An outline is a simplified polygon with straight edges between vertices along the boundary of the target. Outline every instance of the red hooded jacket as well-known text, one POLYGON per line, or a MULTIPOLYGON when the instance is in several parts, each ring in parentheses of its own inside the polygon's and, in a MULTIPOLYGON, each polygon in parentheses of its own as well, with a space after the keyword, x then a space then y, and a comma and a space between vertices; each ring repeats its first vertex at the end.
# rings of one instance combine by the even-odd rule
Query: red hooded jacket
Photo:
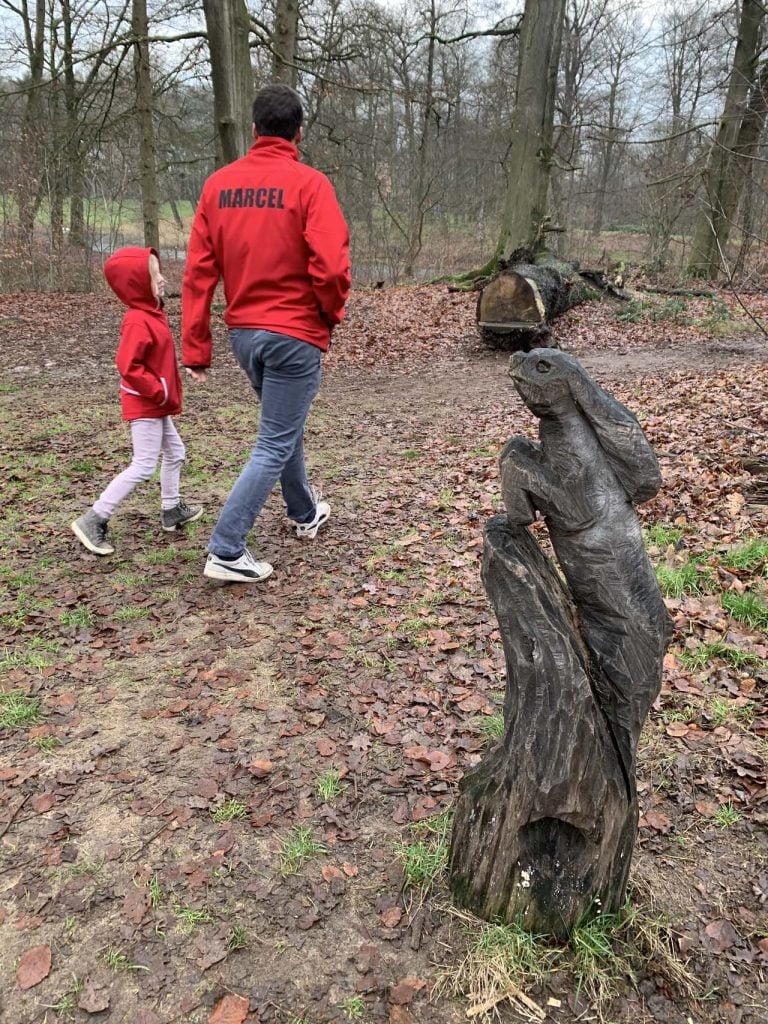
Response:
POLYGON ((116 364, 121 376, 121 398, 123 419, 158 418, 181 412, 182 388, 173 337, 165 314, 152 292, 149 264, 149 254, 159 255, 153 248, 125 247, 115 252, 105 263, 104 272, 108 283, 121 302, 129 307, 122 322, 120 340, 116 356, 116 364))
POLYGON ((299 162, 297 147, 282 138, 261 135, 246 156, 216 171, 205 183, 192 226, 182 292, 182 359, 185 366, 204 368, 211 363, 210 305, 219 277, 223 277, 226 302, 225 321, 230 328, 246 327, 270 330, 303 340, 327 351, 332 327, 341 321, 350 288, 349 233, 330 181, 320 172, 299 162))

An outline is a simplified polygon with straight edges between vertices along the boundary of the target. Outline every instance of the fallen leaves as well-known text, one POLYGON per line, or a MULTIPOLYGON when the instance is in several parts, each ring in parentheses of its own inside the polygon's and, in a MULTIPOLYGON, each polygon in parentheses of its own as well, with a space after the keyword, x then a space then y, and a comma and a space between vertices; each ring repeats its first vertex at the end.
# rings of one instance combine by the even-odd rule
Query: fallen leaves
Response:
POLYGON ((721 953, 731 948, 740 939, 731 922, 726 919, 719 919, 710 923, 704 928, 705 944, 715 953, 721 953))
POLYGON ((104 986, 96 985, 92 979, 88 978, 85 982, 83 988, 78 997, 78 1007, 87 1013, 92 1014, 100 1013, 109 1008, 110 1004, 110 999, 108 989, 104 986))
POLYGON ((52 963, 52 955, 50 945, 39 945, 27 950, 21 957, 16 970, 17 983, 20 989, 25 990, 32 988, 45 979, 50 972, 52 963))
POLYGON ((238 995, 227 994, 218 1001, 208 1018, 208 1024, 243 1024, 249 1010, 249 999, 238 995))

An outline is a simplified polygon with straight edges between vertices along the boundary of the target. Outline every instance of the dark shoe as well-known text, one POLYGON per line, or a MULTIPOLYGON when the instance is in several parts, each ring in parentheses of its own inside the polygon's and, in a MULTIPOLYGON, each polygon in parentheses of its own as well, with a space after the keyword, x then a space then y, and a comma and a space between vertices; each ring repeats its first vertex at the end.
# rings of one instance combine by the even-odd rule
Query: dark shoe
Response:
POLYGON ((167 532, 173 531, 199 519, 203 513, 203 508, 200 506, 187 506, 182 499, 176 506, 170 509, 162 510, 162 529, 167 532))
POLYGON ((108 519, 100 517, 91 509, 84 514, 71 524, 71 528, 77 537, 88 550, 99 555, 108 555, 114 553, 114 547, 107 541, 108 519))
POLYGON ((239 582, 246 583, 260 582, 268 578, 273 573, 273 567, 269 562, 257 562, 246 549, 237 559, 225 560, 213 554, 209 554, 204 569, 204 575, 209 578, 222 581, 235 583, 239 582))

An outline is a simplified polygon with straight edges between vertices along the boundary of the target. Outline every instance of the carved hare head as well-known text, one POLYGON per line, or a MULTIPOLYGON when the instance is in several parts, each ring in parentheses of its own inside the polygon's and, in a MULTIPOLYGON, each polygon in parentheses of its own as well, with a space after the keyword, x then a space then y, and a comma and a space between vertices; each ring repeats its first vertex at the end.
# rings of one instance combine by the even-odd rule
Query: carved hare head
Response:
POLYGON ((527 407, 539 418, 558 419, 576 412, 585 418, 594 431, 607 459, 630 499, 636 503, 647 500, 657 493, 662 482, 656 457, 634 415, 624 406, 603 390, 586 372, 576 359, 558 350, 536 350, 528 353, 515 353, 511 358, 509 371, 517 390, 527 407))
POLYGON ((574 384, 578 388, 579 378, 584 379, 584 371, 576 360, 560 351, 539 349, 528 353, 517 352, 511 357, 509 372, 517 390, 527 407, 537 416, 556 416, 574 410, 574 384))

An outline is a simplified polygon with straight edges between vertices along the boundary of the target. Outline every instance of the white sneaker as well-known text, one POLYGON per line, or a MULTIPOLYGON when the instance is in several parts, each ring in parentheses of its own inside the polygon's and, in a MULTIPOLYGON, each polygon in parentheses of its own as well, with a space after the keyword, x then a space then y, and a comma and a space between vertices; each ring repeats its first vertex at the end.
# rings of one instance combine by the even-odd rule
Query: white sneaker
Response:
POLYGON ((319 500, 319 493, 313 488, 313 494, 315 498, 315 515, 313 519, 306 523, 296 523, 296 536, 302 539, 311 539, 315 538, 320 527, 329 519, 331 510, 329 502, 319 500))
POLYGON ((236 582, 249 583, 260 582, 267 579, 273 573, 273 567, 270 563, 256 561, 247 549, 235 560, 225 560, 213 554, 209 554, 204 568, 204 575, 209 578, 226 582, 236 582))

